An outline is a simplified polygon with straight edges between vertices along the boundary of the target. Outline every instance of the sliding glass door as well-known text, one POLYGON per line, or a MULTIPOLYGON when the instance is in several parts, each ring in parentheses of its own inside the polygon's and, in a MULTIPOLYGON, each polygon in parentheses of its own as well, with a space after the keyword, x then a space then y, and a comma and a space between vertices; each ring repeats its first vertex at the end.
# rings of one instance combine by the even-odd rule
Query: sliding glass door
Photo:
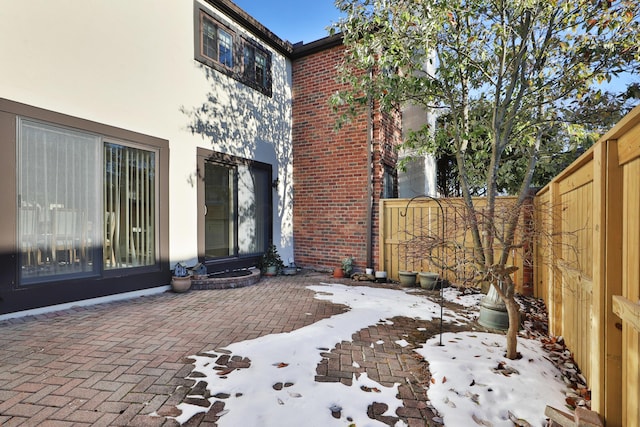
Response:
POLYGON ((205 189, 205 256, 209 258, 224 257, 234 255, 235 237, 233 222, 234 202, 234 188, 235 168, 227 165, 205 162, 205 189))
POLYGON ((100 187, 98 171, 100 162, 100 137, 64 128, 21 119, 19 123, 18 226, 18 244, 21 256, 20 265, 22 282, 39 281, 46 278, 96 274, 96 243, 100 241, 100 187))
POLYGON ((199 169, 204 172, 199 181, 199 195, 202 206, 199 229, 201 232, 199 245, 202 257, 206 260, 249 257, 261 255, 271 240, 272 208, 271 166, 267 164, 217 153, 199 155, 199 169))
POLYGON ((106 141, 98 135, 20 118, 18 126, 18 229, 17 236, 20 258, 20 280, 22 284, 101 274, 103 270, 108 270, 157 265, 157 239, 157 155, 155 149, 106 141))
POLYGON ((103 224, 104 269, 127 268, 154 265, 156 261, 156 156, 153 151, 107 142, 104 146, 104 200, 105 216, 103 224))

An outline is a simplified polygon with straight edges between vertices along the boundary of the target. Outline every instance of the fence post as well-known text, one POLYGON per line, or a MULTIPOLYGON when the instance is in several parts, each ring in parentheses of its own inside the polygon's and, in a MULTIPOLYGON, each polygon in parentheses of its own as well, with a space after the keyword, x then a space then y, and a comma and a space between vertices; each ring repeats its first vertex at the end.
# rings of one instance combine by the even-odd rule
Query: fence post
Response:
MULTIPOLYGON (((623 243, 623 198, 620 194, 620 189, 624 188, 622 168, 619 161, 618 141, 608 141, 606 145, 607 149, 607 186, 606 190, 607 200, 606 256, 605 267, 606 271, 605 286, 605 310, 604 351, 606 356, 604 368, 604 407, 602 413, 606 422, 610 421, 610 425, 623 425, 623 394, 620 385, 624 384, 622 363, 623 358, 622 331, 619 327, 619 320, 613 311, 613 295, 618 295, 622 292, 623 284, 623 243)), ((637 187, 633 187, 630 191, 637 191, 637 187)))
POLYGON ((548 308, 549 326, 549 332, 553 335, 562 335, 562 274, 558 266, 557 261, 562 255, 562 211, 559 181, 553 181, 549 186, 550 195, 549 200, 550 230, 552 234, 552 239, 549 257, 548 288, 547 293, 549 300, 548 308))

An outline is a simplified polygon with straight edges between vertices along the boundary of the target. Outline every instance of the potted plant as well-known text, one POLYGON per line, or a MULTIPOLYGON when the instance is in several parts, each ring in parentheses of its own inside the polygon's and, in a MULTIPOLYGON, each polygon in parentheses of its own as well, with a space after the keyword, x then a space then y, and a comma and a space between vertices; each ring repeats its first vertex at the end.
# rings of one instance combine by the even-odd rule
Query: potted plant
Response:
POLYGON ((260 264, 260 268, 264 275, 269 276, 275 276, 284 268, 284 264, 279 254, 275 245, 271 244, 263 255, 260 264))
POLYGON ((437 287, 437 283, 439 275, 438 273, 430 272, 420 272, 418 273, 420 285, 423 289, 431 290, 435 290, 437 287))
POLYGON ((335 267, 333 271, 333 277, 336 278, 343 278, 344 276, 344 272, 342 266, 337 266, 339 267, 335 267))
POLYGON ((295 275, 297 272, 297 267, 291 258, 289 260, 289 265, 284 267, 282 270, 282 274, 285 275, 295 275))
POLYGON ((387 272, 385 271, 375 271, 374 275, 375 279, 376 282, 381 283, 386 283, 387 281, 387 272))
POLYGON ((351 275, 353 271, 353 264, 354 258, 352 257, 347 257, 342 260, 341 265, 343 273, 345 277, 351 277, 351 275))
POLYGON ((171 284, 172 289, 174 292, 181 293, 185 292, 189 290, 191 285, 191 278, 185 264, 181 262, 177 262, 174 268, 171 284))
POLYGON ((417 272, 409 271, 402 271, 402 270, 398 272, 400 285, 406 287, 411 287, 415 286, 416 282, 417 272))

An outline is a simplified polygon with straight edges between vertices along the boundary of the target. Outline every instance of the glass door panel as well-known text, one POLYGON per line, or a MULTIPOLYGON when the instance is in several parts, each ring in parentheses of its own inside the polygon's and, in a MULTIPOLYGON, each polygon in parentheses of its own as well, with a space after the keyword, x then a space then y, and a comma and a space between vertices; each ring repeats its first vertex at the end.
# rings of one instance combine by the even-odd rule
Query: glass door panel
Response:
POLYGON ((104 148, 104 198, 103 251, 105 269, 127 268, 154 265, 156 260, 156 152, 110 143, 105 143, 104 148))
POLYGON ((94 135, 27 120, 20 120, 18 144, 19 155, 18 168, 18 245, 21 251, 20 266, 21 283, 27 283, 96 273, 100 264, 94 262, 101 245, 100 220, 99 207, 100 203, 99 170, 96 165, 100 164, 100 138, 94 135))
POLYGON ((244 255, 263 253, 268 243, 268 232, 270 224, 270 213, 271 205, 269 199, 270 189, 270 177, 271 173, 268 169, 252 168, 242 164, 238 169, 238 234, 239 254, 244 255))
POLYGON ((234 200, 234 168, 229 166, 210 162, 205 162, 204 188, 205 192, 205 256, 209 258, 226 257, 234 254, 234 200))

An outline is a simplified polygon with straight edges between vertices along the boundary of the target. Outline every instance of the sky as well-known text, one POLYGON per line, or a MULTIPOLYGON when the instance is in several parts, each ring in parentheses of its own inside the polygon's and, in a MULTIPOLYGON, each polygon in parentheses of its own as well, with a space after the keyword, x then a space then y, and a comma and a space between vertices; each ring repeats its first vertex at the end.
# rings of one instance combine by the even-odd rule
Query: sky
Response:
POLYGON ((314 0, 302 2, 298 0, 234 0, 234 3, 244 10, 275 34, 282 39, 294 43, 301 41, 308 43, 322 38, 328 35, 327 27, 338 21, 340 15, 334 4, 334 0, 314 0))
MULTIPOLYGON (((267 427, 330 426, 385 426, 378 421, 367 417, 367 408, 373 401, 388 404, 386 415, 395 416, 395 410, 403 404, 397 397, 399 382, 389 388, 369 378, 355 361, 352 386, 336 383, 315 381, 316 367, 322 360, 321 352, 335 347, 337 343, 352 340, 352 335, 363 328, 382 323, 392 323, 391 318, 401 316, 440 321, 440 305, 425 296, 406 289, 387 289, 335 284, 322 284, 307 287, 315 292, 315 298, 349 306, 350 310, 288 333, 274 334, 232 344, 223 349, 217 349, 191 356, 194 368, 189 377, 196 383, 204 381, 211 396, 226 395, 224 409, 216 413, 220 427, 242 425, 267 427), (250 367, 221 371, 216 362, 222 354, 250 359, 250 367), (331 415, 334 410, 340 410, 339 419, 331 415), (274 388, 275 383, 286 384, 280 388, 274 388)), ((510 417, 528 421, 533 427, 545 425, 545 406, 564 408, 566 387, 557 368, 549 361, 540 341, 519 338, 518 351, 524 356, 518 360, 504 359, 505 335, 467 331, 434 336, 415 351, 428 361, 432 379, 427 392, 428 404, 436 409, 445 426, 480 425, 498 427, 513 427, 510 417)), ((212 410, 217 397, 209 397, 209 407, 184 402, 177 406, 183 413, 175 418, 182 425, 195 414, 212 410)), ((445 298, 470 308, 477 307, 481 295, 462 295, 455 289, 446 287, 445 298)), ((453 322, 470 320, 445 308, 442 319, 453 322)), ((192 392, 186 398, 205 399, 203 395, 192 392)), ((401 338, 394 343, 403 347, 410 344, 401 338)), ((401 419, 394 427, 407 427, 401 419)), ((385 345, 384 341, 380 340, 370 345, 385 345)))
MULTIPOLYGON (((328 35, 327 28, 340 19, 340 13, 334 4, 334 0, 315 0, 303 2, 296 0, 232 0, 236 4, 279 37, 292 43, 296 43, 302 41, 306 44, 322 38, 328 35)), ((616 92, 624 90, 629 83, 640 80, 638 76, 632 76, 625 74, 609 84, 603 84, 602 89, 616 92)))

